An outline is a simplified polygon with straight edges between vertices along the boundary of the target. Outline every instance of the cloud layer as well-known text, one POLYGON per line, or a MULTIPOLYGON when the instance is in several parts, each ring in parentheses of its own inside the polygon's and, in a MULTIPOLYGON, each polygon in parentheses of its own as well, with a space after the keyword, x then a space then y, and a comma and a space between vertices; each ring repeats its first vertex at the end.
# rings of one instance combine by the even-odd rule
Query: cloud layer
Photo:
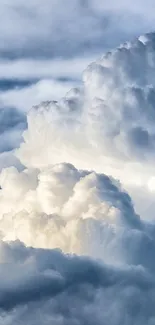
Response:
POLYGON ((55 250, 46 250, 27 248, 18 242, 8 244, 1 242, 0 249, 0 254, 1 258, 0 265, 0 287, 1 291, 0 296, 1 320, 4 325, 10 325, 17 323, 24 325, 28 324, 47 325, 53 323, 57 325, 95 324, 100 325, 104 323, 114 325, 124 324, 129 325, 134 322, 137 325, 154 324, 155 319, 154 304, 155 285, 154 278, 150 273, 141 267, 129 266, 122 268, 109 267, 84 257, 64 255, 60 252, 55 250))
POLYGON ((27 3, 23 0, 15 0, 8 1, 2 0, 0 5, 1 17, 1 25, 0 30, 2 37, 1 39, 0 50, 3 55, 10 57, 19 57, 23 56, 36 57, 45 57, 49 56, 62 57, 74 56, 83 53, 97 52, 103 50, 103 44, 106 49, 110 47, 116 46, 121 42, 128 38, 150 30, 154 27, 154 14, 152 9, 153 1, 151 0, 142 3, 138 0, 134 4, 134 8, 132 3, 128 1, 123 2, 121 1, 116 2, 110 1, 107 3, 94 0, 86 0, 82 1, 76 0, 65 0, 65 8, 63 0, 51 1, 49 0, 43 5, 41 0, 32 0, 31 3, 27 3))

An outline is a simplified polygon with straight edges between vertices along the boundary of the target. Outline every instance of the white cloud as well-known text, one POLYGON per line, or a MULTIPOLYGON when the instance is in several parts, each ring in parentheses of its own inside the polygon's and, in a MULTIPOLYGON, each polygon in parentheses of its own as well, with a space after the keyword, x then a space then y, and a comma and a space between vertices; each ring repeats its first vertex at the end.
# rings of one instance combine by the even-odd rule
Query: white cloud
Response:
MULTIPOLYGON (((65 1, 65 9, 63 0, 52 1, 48 0, 43 6, 42 1, 34 0, 27 4, 24 0, 0 1, 0 14, 1 20, 0 31, 1 35, 0 50, 1 55, 0 62, 0 79, 1 83, 0 102, 0 108, 11 107, 20 109, 25 111, 29 110, 32 105, 40 102, 46 99, 58 99, 64 95, 68 89, 75 85, 78 86, 82 71, 87 64, 100 53, 118 44, 128 38, 133 37, 141 32, 152 29, 154 25, 154 13, 151 0, 147 1, 147 5, 139 5, 139 1, 134 2, 134 10, 132 5, 128 1, 110 2, 107 3, 90 0, 85 1, 73 0, 69 0, 65 1), (11 90, 3 92, 3 87, 7 88, 7 84, 14 82, 19 84, 11 90), (22 83, 26 81, 30 83, 30 85, 22 89, 22 83), (31 81, 36 83, 31 85, 31 81)), ((16 142, 12 142, 10 149, 19 145, 21 138, 20 133, 16 142)), ((4 136, 0 140, 3 144, 4 152, 10 147, 8 145, 4 148, 5 141, 4 136)))
POLYGON ((152 162, 154 158, 154 120, 155 116, 154 111, 155 84, 154 77, 155 60, 154 49, 154 33, 147 36, 148 40, 145 45, 142 41, 137 40, 132 44, 128 43, 116 50, 104 55, 102 58, 89 65, 85 71, 83 76, 84 82, 83 87, 68 92, 67 97, 58 103, 48 103, 46 107, 44 105, 30 111, 28 118, 28 132, 24 133, 25 143, 21 145, 18 155, 24 164, 34 167, 40 167, 48 164, 60 162, 71 162, 77 167, 108 172, 117 177, 121 177, 121 179, 124 183, 129 182, 139 185, 146 185, 150 176, 150 172, 154 175, 154 168, 152 162), (129 179, 127 171, 131 174, 135 169, 134 177, 129 179), (31 138, 31 136, 40 139, 37 144, 31 138))
POLYGON ((56 166, 48 167, 40 171, 36 169, 30 169, 19 172, 13 167, 7 169, 3 169, 0 175, 0 204, 1 208, 0 215, 0 221, 1 235, 4 240, 14 240, 19 239, 29 246, 48 248, 53 248, 57 247, 66 252, 85 254, 95 257, 99 257, 110 262, 112 256, 107 252, 116 250, 117 259, 117 263, 121 262, 123 257, 121 256, 120 241, 125 240, 125 233, 129 237, 139 232, 142 226, 138 216, 135 214, 130 197, 121 189, 120 185, 104 175, 99 175, 94 172, 80 171, 76 170, 72 165, 61 164, 56 166), (106 242, 107 249, 104 254, 104 246, 106 242), (121 231, 124 227, 124 233, 121 231))
POLYGON ((150 190, 154 189, 149 187, 155 174, 154 162, 154 91, 154 61, 154 34, 149 34, 140 38, 132 43, 127 43, 116 50, 106 54, 100 59, 88 66, 84 73, 84 82, 82 87, 77 89, 73 89, 67 93, 66 97, 57 103, 52 102, 35 107, 28 115, 28 131, 24 133, 24 141, 17 153, 23 164, 30 167, 40 168, 45 167, 49 164, 55 164, 61 162, 69 162, 79 168, 88 169, 94 169, 99 172, 103 172, 120 179, 129 192, 133 197, 138 212, 144 217, 154 218, 154 208, 153 199, 149 200, 150 190), (148 193, 148 204, 144 199, 144 193, 148 193), (34 139, 38 139, 37 144, 34 139))
POLYGON ((74 253, 100 259, 106 263, 117 266, 129 264, 140 265, 148 269, 152 272, 155 266, 152 258, 155 228, 154 224, 142 221, 139 216, 135 213, 130 196, 122 189, 119 183, 103 174, 96 174, 95 172, 79 171, 69 164, 60 164, 39 170, 37 169, 26 169, 20 172, 14 167, 3 169, 0 175, 0 204, 1 208, 0 213, 0 219, 1 239, 8 241, 17 239, 21 241, 26 245, 38 248, 60 248, 63 252, 70 253, 74 253))
POLYGON ((44 79, 39 81, 23 87, 16 87, 12 89, 4 90, 0 90, 0 170, 5 167, 11 164, 10 161, 16 161, 17 159, 13 157, 14 153, 11 151, 18 147, 23 139, 22 138, 22 134, 24 130, 27 126, 26 118, 26 114, 33 105, 40 102, 53 99, 57 100, 71 88, 74 83, 72 80, 72 82, 66 81, 67 82, 53 80, 49 79, 44 79), (10 151, 10 154, 6 153, 10 151))

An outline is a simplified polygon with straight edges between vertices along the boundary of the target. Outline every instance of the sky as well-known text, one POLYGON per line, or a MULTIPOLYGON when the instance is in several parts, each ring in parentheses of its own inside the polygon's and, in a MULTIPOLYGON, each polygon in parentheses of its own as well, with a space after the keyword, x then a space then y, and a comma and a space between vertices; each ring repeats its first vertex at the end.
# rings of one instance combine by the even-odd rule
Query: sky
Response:
POLYGON ((33 0, 29 2, 22 0, 0 0, 0 181, 0 323, 7 325, 104 325, 155 325, 154 303, 155 299, 155 203, 154 199, 155 189, 155 45, 155 5, 153 0, 112 0, 107 1, 89 0, 33 0))

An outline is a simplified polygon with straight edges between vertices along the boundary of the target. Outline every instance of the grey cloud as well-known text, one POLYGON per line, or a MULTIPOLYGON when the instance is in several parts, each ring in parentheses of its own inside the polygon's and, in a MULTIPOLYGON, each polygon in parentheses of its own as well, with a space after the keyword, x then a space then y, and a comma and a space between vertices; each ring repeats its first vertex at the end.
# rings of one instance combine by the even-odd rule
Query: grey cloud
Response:
POLYGON ((1 17, 1 25, 0 29, 1 35, 1 42, 0 46, 1 52, 5 57, 38 56, 69 56, 76 55, 82 52, 85 53, 99 51, 99 52, 105 48, 116 46, 127 38, 132 37, 147 30, 149 31, 154 25, 152 11, 152 1, 150 0, 145 4, 137 6, 137 10, 133 11, 133 6, 128 2, 124 6, 121 1, 116 4, 111 2, 107 3, 100 3, 97 1, 87 0, 89 1, 65 0, 65 6, 63 0, 51 1, 49 0, 43 5, 42 1, 33 0, 30 4, 22 0, 9 1, 2 0, 0 5, 1 17), (151 17, 149 21, 148 16, 151 17))
POLYGON ((21 129, 25 127, 26 125, 26 118, 25 114, 20 111, 19 111, 16 109, 11 108, 7 107, 9 108, 1 108, 0 111, 0 134, 4 133, 5 131, 9 131, 10 129, 17 128, 21 128, 21 129))
POLYGON ((8 108, 10 107, 6 108, 1 108, 0 111, 0 153, 9 151, 13 149, 17 146, 18 146, 21 141, 22 137, 23 130, 25 129, 27 124, 26 122, 26 118, 25 114, 18 110, 14 108, 8 108))
POLYGON ((83 257, 65 255, 58 251, 54 250, 46 250, 26 248, 20 243, 1 243, 1 259, 3 256, 3 263, 1 260, 0 279, 0 288, 1 286, 0 300, 1 316, 4 324, 12 325, 16 322, 22 325, 29 324, 38 325, 51 324, 51 321, 58 325, 61 324, 86 324, 90 325, 95 324, 99 325, 103 324, 119 325, 135 323, 137 325, 153 324, 155 317, 154 306, 155 284, 154 279, 149 272, 138 266, 127 266, 124 268, 114 268, 93 260, 83 257))
MULTIPOLYGON (((33 82, 26 80, 18 80, 15 75, 13 79, 13 77, 11 74, 12 79, 7 78, 1 79, 0 80, 0 92, 5 91, 10 89, 21 88, 25 87, 31 84, 33 82)), ((6 76, 5 74, 4 78, 6 76)))

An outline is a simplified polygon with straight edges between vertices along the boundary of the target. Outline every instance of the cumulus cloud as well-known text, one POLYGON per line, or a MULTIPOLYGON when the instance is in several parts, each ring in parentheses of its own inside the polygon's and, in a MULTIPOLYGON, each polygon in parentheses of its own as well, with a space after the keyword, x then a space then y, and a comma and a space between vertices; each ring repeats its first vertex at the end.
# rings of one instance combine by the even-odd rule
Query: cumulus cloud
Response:
MULTIPOLYGON (((1 22, 0 31, 1 35, 0 52, 0 107, 10 109, 11 106, 16 109, 23 110, 27 112, 34 103, 36 104, 44 100, 59 100, 71 87, 78 86, 82 71, 88 63, 105 50, 117 45, 121 42, 138 34, 144 31, 152 29, 154 25, 154 15, 152 9, 152 0, 147 1, 147 6, 140 6, 138 0, 134 6, 134 11, 132 6, 129 2, 121 3, 109 2, 107 3, 90 0, 85 1, 73 0, 69 0, 65 1, 65 9, 63 0, 53 1, 47 0, 43 7, 42 2, 34 0, 27 4, 23 1, 16 0, 6 1, 0 1, 1 22)), ((6 154, 7 150, 13 149, 18 146, 22 136, 13 135, 9 132, 6 139, 3 134, 1 141, 3 148, 2 153, 6 154), (14 139, 8 141, 8 137, 14 139)), ((147 137, 147 133, 143 134, 143 143, 151 145, 147 137)), ((141 130, 136 130, 134 138, 139 139, 141 130)), ((0 153, 0 166, 4 160, 0 153)), ((10 162, 6 160, 6 166, 10 162)), ((21 134, 21 129, 17 132, 21 134)))
POLYGON ((4 240, 14 240, 18 239, 24 242, 27 246, 50 248, 58 247, 67 252, 75 252, 81 254, 87 254, 102 257, 105 241, 109 241, 105 236, 113 237, 113 232, 118 230, 121 237, 121 227, 126 227, 139 231, 142 226, 138 217, 135 213, 129 196, 121 189, 120 185, 104 175, 99 175, 94 172, 79 171, 69 164, 59 164, 40 171, 36 169, 26 169, 20 172, 14 167, 2 170, 0 177, 0 187, 1 185, 0 198, 1 211, 0 214, 0 223, 1 235, 4 240), (101 245, 102 249, 97 250, 101 245))
POLYGON ((152 242, 155 230, 153 224, 144 223, 135 212, 133 206, 130 196, 122 189, 119 182, 103 174, 96 174, 95 172, 79 171, 70 164, 59 164, 39 170, 37 169, 26 169, 20 172, 14 167, 3 169, 0 175, 0 204, 1 208, 0 215, 0 222, 1 238, 6 241, 17 240, 24 242, 27 246, 47 248, 59 248, 67 253, 74 253, 82 255, 88 255, 94 258, 98 258, 109 264, 117 265, 132 264, 140 264, 151 269, 155 266, 152 260, 152 254, 153 246, 152 242), (150 246, 150 253, 144 254, 150 246))
MULTIPOLYGON (((138 38, 134 43, 126 43, 116 50, 108 53, 87 67, 84 73, 82 86, 71 90, 61 100, 48 101, 33 107, 27 118, 28 128, 23 135, 24 141, 16 152, 16 157, 20 159, 19 168, 14 167, 4 168, 0 174, 0 320, 5 325, 19 324, 46 325, 50 324, 63 325, 93 324, 130 325, 153 325, 155 321, 154 303, 155 291, 154 273, 155 269, 155 220, 144 220, 136 212, 131 197, 124 189, 125 183, 137 196, 146 198, 145 193, 153 193, 155 181, 153 161, 154 161, 154 79, 155 57, 154 47, 155 37, 153 33, 138 38), (118 175, 124 186, 113 177, 118 175), (112 176, 105 176, 106 172, 112 176)), ((3 122, 2 136, 6 129, 12 129, 23 123, 23 116, 15 110, 12 118, 9 110, 0 115, 3 122)), ((25 88, 32 90, 32 85, 25 88)), ((22 89, 14 89, 14 93, 22 89)))
POLYGON ((16 80, 10 83, 8 78, 8 81, 4 82, 2 89, 0 88, 0 171, 2 167, 7 167, 7 165, 11 165, 10 160, 15 160, 14 156, 14 149, 18 147, 22 141, 22 136, 23 130, 27 128, 26 113, 35 103, 39 103, 45 100, 58 99, 70 89, 73 85, 74 81, 46 79, 44 79, 30 83, 25 81, 26 84, 16 80), (5 154, 9 151, 10 153, 9 155, 5 154), (12 152, 12 158, 11 155, 11 150, 12 152))
POLYGON ((83 85, 79 88, 74 89, 68 92, 65 98, 57 102, 49 102, 45 105, 41 105, 36 107, 31 110, 28 116, 28 131, 24 133, 24 142, 18 152, 17 155, 26 166, 35 167, 43 167, 50 163, 71 162, 78 168, 93 169, 110 174, 121 179, 122 182, 127 185, 129 183, 140 186, 147 186, 155 172, 153 164, 154 156, 154 99, 155 95, 154 82, 155 55, 154 48, 154 33, 141 37, 132 43, 126 43, 114 51, 109 52, 88 66, 83 75, 83 85), (36 145, 34 138, 39 139, 36 145))

